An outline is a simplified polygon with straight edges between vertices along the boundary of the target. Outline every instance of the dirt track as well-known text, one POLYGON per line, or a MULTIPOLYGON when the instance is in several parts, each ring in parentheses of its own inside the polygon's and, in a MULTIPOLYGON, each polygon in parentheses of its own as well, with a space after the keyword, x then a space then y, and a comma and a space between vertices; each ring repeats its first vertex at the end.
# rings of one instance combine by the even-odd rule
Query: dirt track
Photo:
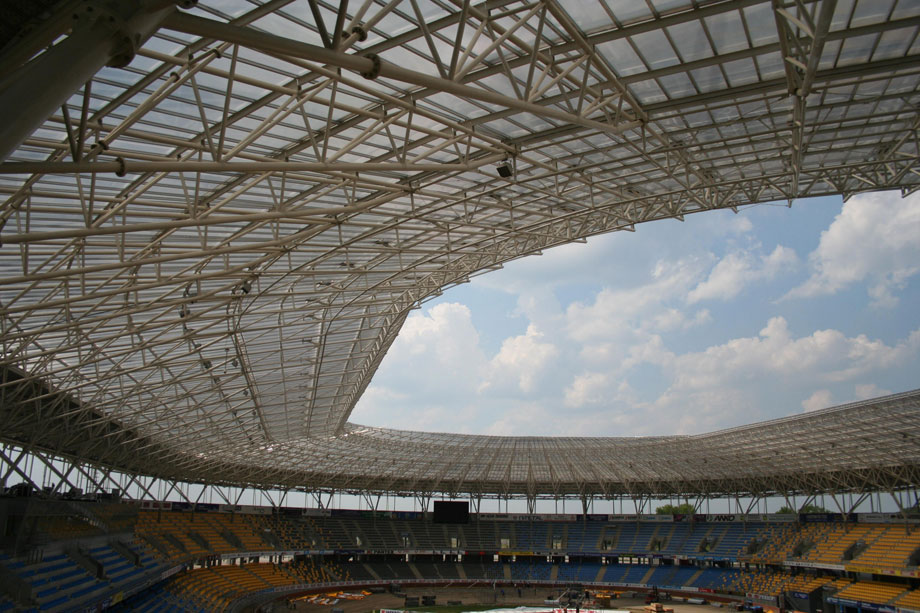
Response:
MULTIPOLYGON (((515 588, 505 588, 503 596, 500 589, 459 587, 453 588, 415 588, 409 587, 404 591, 410 596, 436 595, 438 605, 444 605, 451 601, 459 601, 466 605, 491 604, 496 608, 524 606, 545 606, 544 601, 549 595, 558 596, 560 592, 547 589, 524 588, 519 598, 515 588)), ((363 613, 383 608, 402 609, 405 603, 404 599, 390 594, 374 594, 360 601, 340 600, 335 606, 310 604, 303 602, 297 603, 296 610, 307 613, 330 613, 333 608, 341 609, 346 613, 363 613)), ((675 613, 727 613, 729 609, 706 605, 694 605, 676 602, 665 602, 665 606, 673 608, 675 613)), ((609 609, 642 611, 644 599, 616 599, 611 601, 609 609)), ((276 611, 286 610, 283 602, 276 606, 276 611)))

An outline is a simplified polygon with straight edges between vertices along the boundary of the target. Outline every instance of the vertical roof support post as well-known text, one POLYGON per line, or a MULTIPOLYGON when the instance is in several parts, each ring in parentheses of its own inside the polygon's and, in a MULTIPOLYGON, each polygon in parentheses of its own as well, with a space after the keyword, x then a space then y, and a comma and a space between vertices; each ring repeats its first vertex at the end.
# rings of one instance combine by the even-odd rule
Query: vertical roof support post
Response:
POLYGON ((903 518, 906 532, 906 534, 910 535, 910 524, 908 520, 907 514, 901 503, 898 496, 896 496, 894 490, 889 490, 888 492, 890 496, 897 506, 902 517, 903 518))
POLYGON ((427 515, 432 496, 430 492, 421 492, 416 496, 416 500, 417 500, 421 509, 422 513, 427 515))

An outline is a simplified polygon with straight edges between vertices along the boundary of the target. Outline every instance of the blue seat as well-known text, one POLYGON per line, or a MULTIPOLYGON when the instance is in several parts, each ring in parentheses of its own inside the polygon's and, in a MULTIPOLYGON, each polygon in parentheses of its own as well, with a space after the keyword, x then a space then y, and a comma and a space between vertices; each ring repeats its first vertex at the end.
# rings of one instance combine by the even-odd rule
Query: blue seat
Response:
POLYGON ((64 596, 49 602, 43 604, 39 606, 41 610, 49 610, 64 603, 68 601, 68 596, 64 596))
POLYGON ((96 591, 101 585, 94 584, 82 589, 75 592, 71 595, 74 598, 80 598, 89 594, 94 591, 96 591))
POLYGON ((87 574, 82 569, 76 568, 78 569, 71 569, 62 573, 53 576, 48 579, 55 582, 65 581, 72 578, 87 574))
POLYGON ((59 586, 62 591, 68 590, 84 583, 88 582, 93 581, 93 578, 87 575, 83 575, 85 576, 78 577, 59 586))

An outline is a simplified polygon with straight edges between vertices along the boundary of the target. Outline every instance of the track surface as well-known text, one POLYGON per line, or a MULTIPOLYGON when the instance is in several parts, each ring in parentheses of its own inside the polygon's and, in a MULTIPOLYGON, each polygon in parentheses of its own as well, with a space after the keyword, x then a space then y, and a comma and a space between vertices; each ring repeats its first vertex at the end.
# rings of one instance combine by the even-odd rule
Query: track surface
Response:
MULTIPOLYGON (((460 601, 465 605, 491 604, 496 608, 524 606, 544 606, 544 600, 551 595, 555 597, 559 595, 559 590, 524 588, 519 598, 516 589, 505 587, 503 596, 501 589, 460 587, 462 588, 406 588, 405 592, 410 596, 436 595, 438 605, 445 605, 449 601, 460 601)), ((360 601, 342 600, 333 607, 346 613, 365 613, 383 608, 402 609, 404 605, 404 600, 389 593, 372 595, 360 601)), ((676 602, 665 602, 665 606, 673 608, 675 613, 727 613, 729 608, 706 605, 692 605, 676 602)), ((625 610, 641 613, 644 605, 644 599, 618 599, 611 601, 610 609, 625 610)), ((309 613, 330 612, 332 607, 299 602, 295 610, 309 613)), ((286 610, 283 602, 276 606, 275 611, 286 610)))

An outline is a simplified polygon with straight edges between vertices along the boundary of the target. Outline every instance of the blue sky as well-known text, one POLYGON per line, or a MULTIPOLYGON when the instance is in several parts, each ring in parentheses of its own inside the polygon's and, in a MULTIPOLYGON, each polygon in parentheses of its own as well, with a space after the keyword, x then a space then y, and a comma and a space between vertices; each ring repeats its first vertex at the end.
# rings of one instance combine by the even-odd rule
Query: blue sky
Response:
POLYGON ((720 211, 640 225, 635 233, 620 232, 561 247, 517 261, 450 291, 412 313, 350 419, 360 424, 418 430, 511 435, 627 436, 706 432, 920 387, 920 194, 904 199, 893 192, 855 196, 844 204, 839 197, 752 206, 735 213, 720 211))

